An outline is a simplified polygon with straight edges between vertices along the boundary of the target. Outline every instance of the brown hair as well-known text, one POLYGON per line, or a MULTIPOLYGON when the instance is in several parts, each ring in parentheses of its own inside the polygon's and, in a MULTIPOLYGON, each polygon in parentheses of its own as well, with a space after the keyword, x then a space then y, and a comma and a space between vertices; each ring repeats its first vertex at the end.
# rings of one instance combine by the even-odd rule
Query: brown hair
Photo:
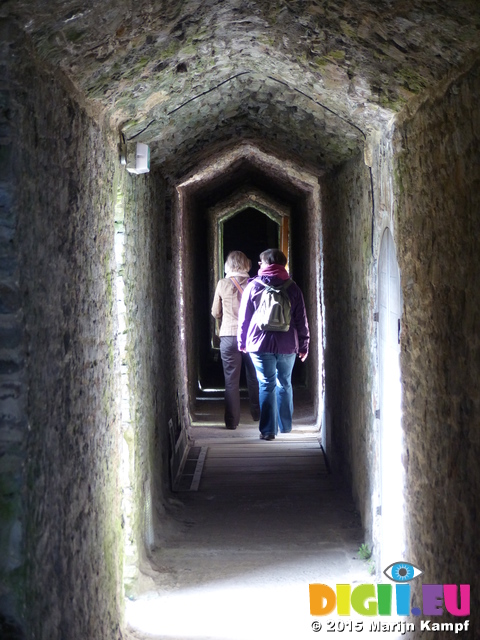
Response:
POLYGON ((285 267, 287 263, 287 258, 284 253, 280 250, 276 248, 272 248, 264 251, 260 255, 260 260, 265 263, 270 265, 273 264, 277 264, 285 267))

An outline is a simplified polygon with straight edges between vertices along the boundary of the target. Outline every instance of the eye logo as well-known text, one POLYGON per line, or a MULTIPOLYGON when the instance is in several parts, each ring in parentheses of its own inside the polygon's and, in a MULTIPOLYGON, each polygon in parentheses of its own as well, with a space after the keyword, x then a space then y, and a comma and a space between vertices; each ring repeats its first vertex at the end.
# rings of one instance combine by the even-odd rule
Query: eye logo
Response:
POLYGON ((419 568, 412 564, 407 562, 397 562, 393 563, 386 568, 383 573, 390 579, 396 582, 401 583, 409 582, 423 573, 419 568))

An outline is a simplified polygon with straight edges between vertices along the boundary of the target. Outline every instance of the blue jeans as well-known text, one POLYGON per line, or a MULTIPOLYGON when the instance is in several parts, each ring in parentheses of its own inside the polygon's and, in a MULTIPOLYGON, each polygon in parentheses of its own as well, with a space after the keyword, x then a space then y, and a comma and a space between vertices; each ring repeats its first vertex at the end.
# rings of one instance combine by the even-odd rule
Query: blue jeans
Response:
POLYGON ((276 435, 278 431, 285 433, 292 431, 293 399, 293 390, 291 382, 292 371, 295 362, 296 354, 256 353, 249 353, 256 370, 259 386, 260 418, 259 429, 263 435, 272 434, 276 435))

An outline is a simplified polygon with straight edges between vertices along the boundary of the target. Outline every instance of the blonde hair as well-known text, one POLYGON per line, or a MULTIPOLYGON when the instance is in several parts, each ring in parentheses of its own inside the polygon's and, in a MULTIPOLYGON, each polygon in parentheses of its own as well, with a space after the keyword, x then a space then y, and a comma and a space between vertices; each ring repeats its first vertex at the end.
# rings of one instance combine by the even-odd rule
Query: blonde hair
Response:
POLYGON ((228 254, 225 264, 225 271, 226 273, 234 271, 243 271, 248 272, 251 268, 252 263, 244 253, 240 251, 233 251, 228 254))

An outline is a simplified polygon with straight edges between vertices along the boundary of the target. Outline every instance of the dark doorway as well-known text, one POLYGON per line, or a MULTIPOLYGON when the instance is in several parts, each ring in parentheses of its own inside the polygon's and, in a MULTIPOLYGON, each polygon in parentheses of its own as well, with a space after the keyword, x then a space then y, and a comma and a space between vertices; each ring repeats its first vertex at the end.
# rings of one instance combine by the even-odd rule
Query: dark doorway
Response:
MULTIPOLYGON (((218 231, 222 233, 223 243, 222 263, 220 277, 224 277, 223 265, 229 252, 235 250, 242 251, 252 262, 250 277, 257 276, 259 255, 262 251, 279 246, 280 225, 275 221, 260 211, 252 207, 248 207, 223 222, 223 229, 218 231)), ((201 332, 202 338, 201 350, 204 355, 200 357, 199 370, 199 385, 201 389, 221 389, 224 385, 223 371, 218 349, 212 348, 210 331, 201 332)), ((241 386, 245 386, 244 372, 242 372, 241 386)), ((210 310, 205 310, 205 317, 209 317, 210 310)), ((210 298, 207 303, 211 305, 210 298)))
POLYGON ((234 216, 225 221, 223 228, 223 264, 229 252, 233 250, 239 250, 246 254, 252 263, 251 277, 256 275, 258 270, 258 261, 260 253, 269 248, 277 248, 279 245, 279 233, 280 229, 279 224, 266 215, 254 208, 248 207, 234 216))

